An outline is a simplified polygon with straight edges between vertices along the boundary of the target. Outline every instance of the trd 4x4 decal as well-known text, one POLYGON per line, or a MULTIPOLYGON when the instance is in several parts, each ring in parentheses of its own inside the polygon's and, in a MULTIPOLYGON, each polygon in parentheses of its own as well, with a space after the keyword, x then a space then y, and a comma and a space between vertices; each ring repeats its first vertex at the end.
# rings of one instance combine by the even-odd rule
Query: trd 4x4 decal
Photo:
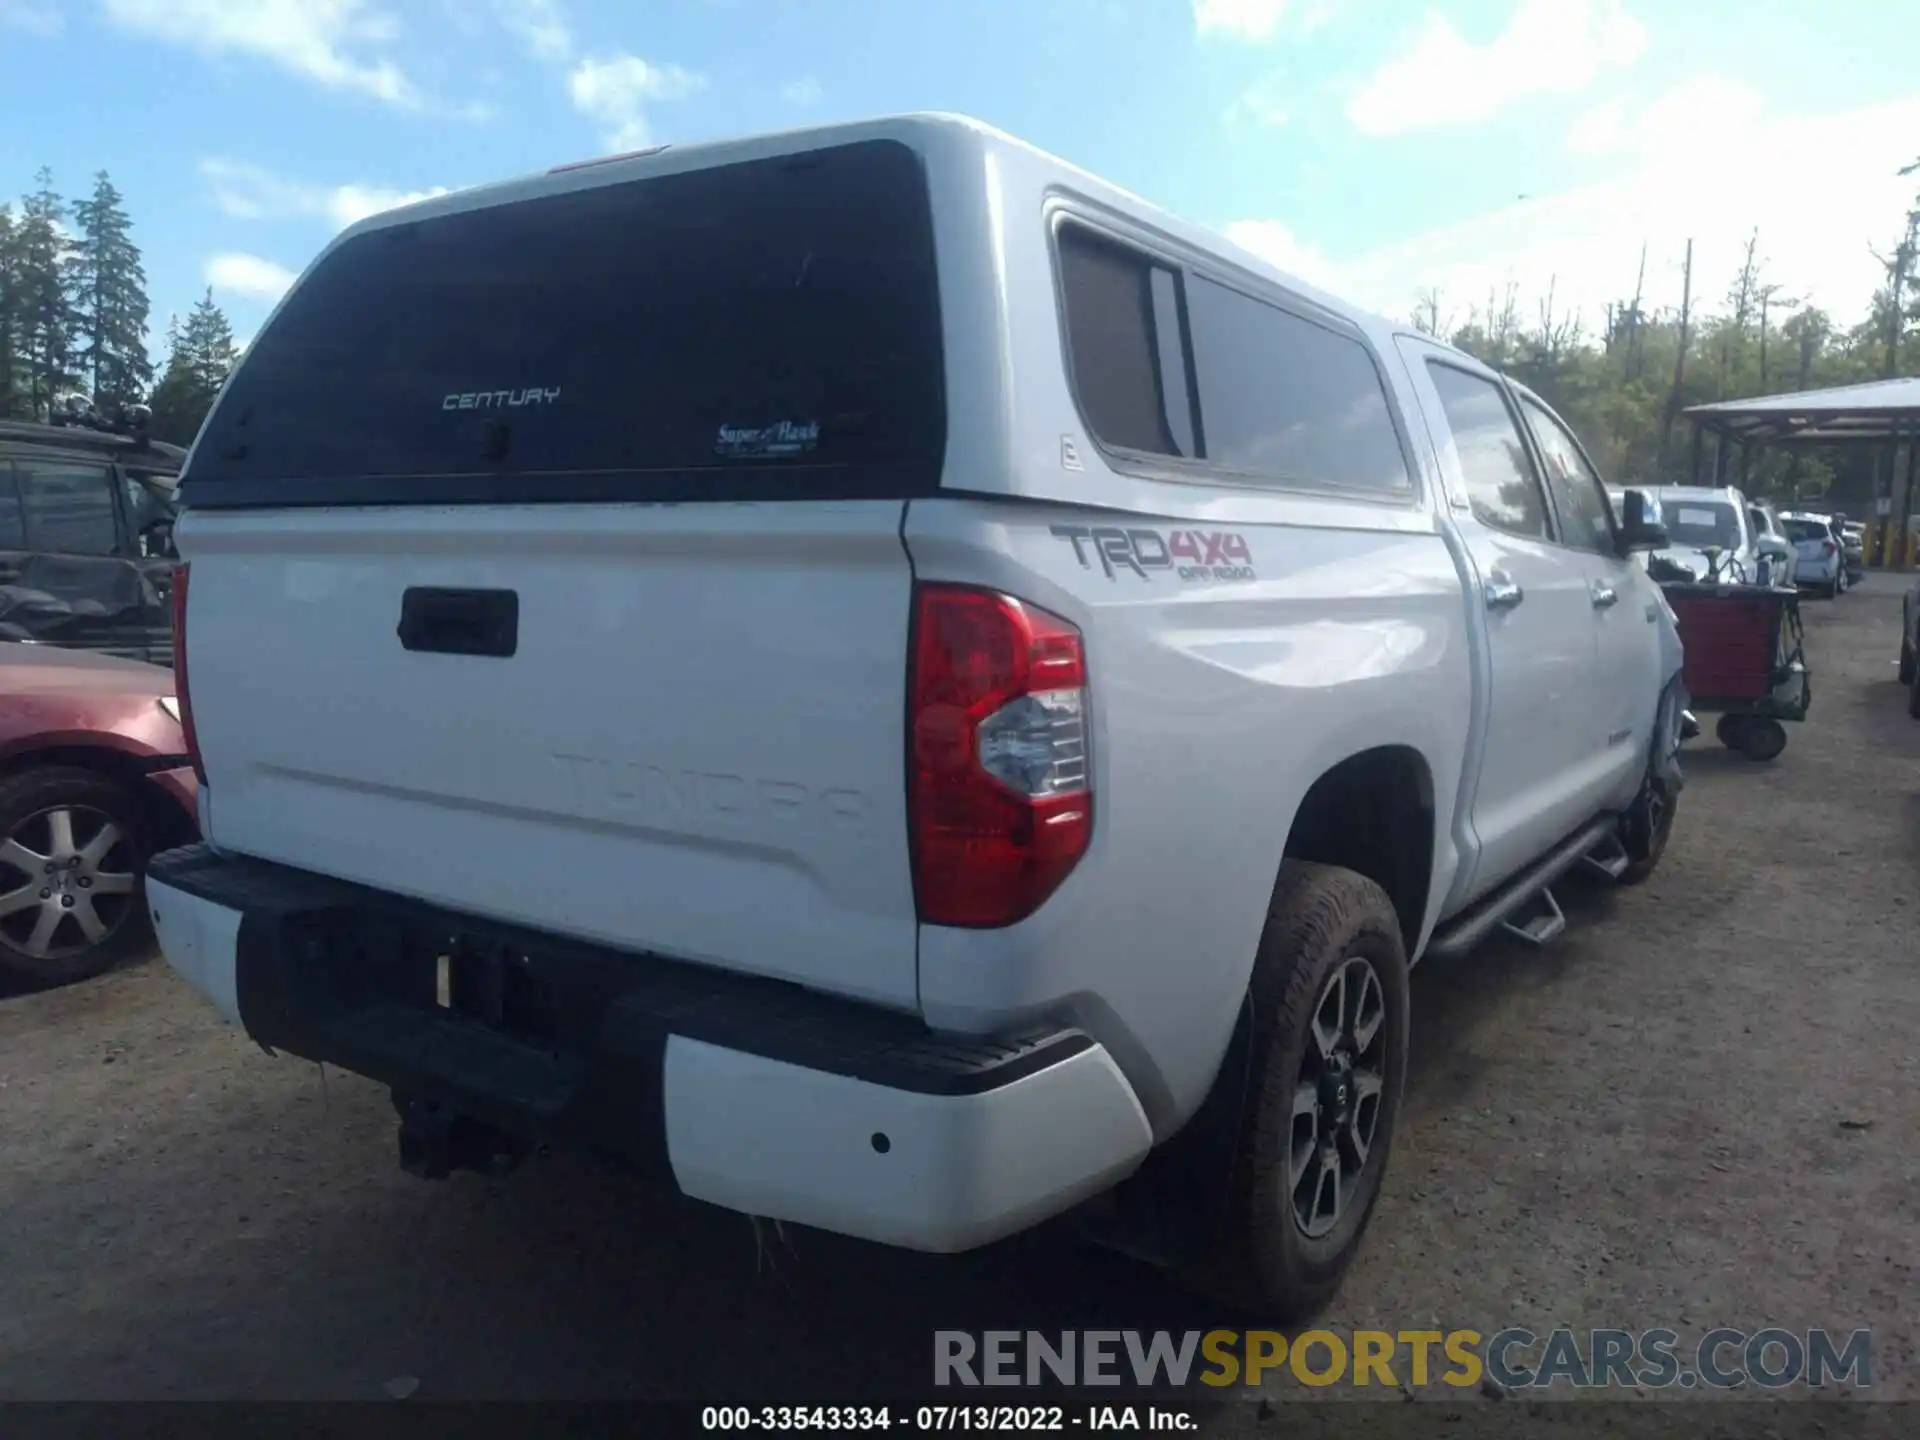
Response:
POLYGON ((1109 580, 1125 569, 1146 580, 1157 572, 1174 572, 1180 581, 1243 581, 1256 579, 1248 544, 1240 533, 1182 530, 1163 532, 1155 529, 1051 525, 1050 534, 1071 544, 1082 567, 1091 569, 1096 560, 1109 580))

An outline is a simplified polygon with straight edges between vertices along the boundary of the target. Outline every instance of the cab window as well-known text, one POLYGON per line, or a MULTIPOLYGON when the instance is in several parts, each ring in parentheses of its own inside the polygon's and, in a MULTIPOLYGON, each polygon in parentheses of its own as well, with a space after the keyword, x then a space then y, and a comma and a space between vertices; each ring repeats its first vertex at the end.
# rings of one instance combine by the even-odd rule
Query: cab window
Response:
POLYGON ((1522 396, 1522 406, 1545 464, 1547 481, 1560 516, 1563 543, 1576 548, 1611 554, 1614 547, 1611 508, 1601 483, 1568 430, 1553 414, 1531 397, 1522 396))
POLYGON ((1552 529, 1546 500, 1516 421, 1497 382, 1432 359, 1427 367, 1457 452, 1460 469, 1475 520, 1492 528, 1525 538, 1552 539, 1552 529))

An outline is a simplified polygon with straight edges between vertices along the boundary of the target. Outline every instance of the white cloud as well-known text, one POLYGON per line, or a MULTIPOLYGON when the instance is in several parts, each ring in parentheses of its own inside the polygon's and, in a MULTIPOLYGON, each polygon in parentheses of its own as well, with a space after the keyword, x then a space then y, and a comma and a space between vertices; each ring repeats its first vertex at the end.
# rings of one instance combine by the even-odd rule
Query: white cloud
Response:
POLYGON ((1739 82, 1711 74, 1691 77, 1648 104, 1630 107, 1627 98, 1614 98, 1575 118, 1566 138, 1570 151, 1587 155, 1654 154, 1671 144, 1685 144, 1701 155, 1716 154, 1722 145, 1738 149, 1751 128, 1765 120, 1765 100, 1758 90, 1739 82))
POLYGON ((809 75, 788 84, 781 91, 781 97, 790 104, 803 108, 811 108, 820 104, 824 98, 823 88, 817 79, 809 75))
POLYGON ((575 52, 573 35, 559 0, 494 0, 494 8, 501 24, 520 39, 534 59, 563 62, 575 52))
POLYGON ((99 0, 105 17, 120 28, 213 54, 231 53, 251 55, 327 86, 361 93, 392 104, 411 107, 421 104, 418 93, 396 63, 379 55, 400 37, 398 19, 369 0, 99 0))
POLYGON ((1552 283, 1557 306, 1573 305, 1596 327, 1607 301, 1631 297, 1643 241, 1648 247, 1647 297, 1649 308, 1678 308, 1685 243, 1695 241, 1695 301, 1717 307, 1739 267, 1747 237, 1757 226, 1768 279, 1849 324, 1863 315, 1881 275, 1868 245, 1886 246, 1913 200, 1914 180, 1897 172, 1913 159, 1920 127, 1920 96, 1824 115, 1767 114, 1757 96, 1725 81, 1701 76, 1655 100, 1636 125, 1621 117, 1607 144, 1626 166, 1621 173, 1593 184, 1514 203, 1462 222, 1408 236, 1331 262, 1274 220, 1246 220, 1225 227, 1230 238, 1305 279, 1382 312, 1405 317, 1423 289, 1439 287, 1445 308, 1460 316, 1512 282, 1529 317, 1552 283), (1700 109, 1714 95, 1723 112, 1710 125, 1700 109), (1703 130, 1715 138, 1704 151, 1694 143, 1703 130))
POLYGON ((229 216, 242 219, 279 219, 305 217, 325 220, 338 230, 376 213, 447 193, 443 186, 413 192, 356 184, 325 187, 290 180, 258 166, 219 158, 202 159, 198 169, 211 188, 216 206, 229 216))
POLYGON ((1295 278, 1331 292, 1350 294, 1351 277, 1344 268, 1315 247, 1303 241, 1286 224, 1273 220, 1236 221, 1225 228, 1228 238, 1295 278))
POLYGON ((1604 71, 1631 65, 1644 53, 1648 41, 1644 26, 1624 10, 1619 0, 1519 0, 1505 28, 1485 45, 1468 42, 1444 16, 1431 12, 1410 42, 1364 82, 1348 103, 1348 117, 1362 133, 1376 137, 1447 125, 1469 124, 1486 120, 1518 100, 1538 94, 1574 94, 1586 90, 1604 71))
POLYGON ((1287 7, 1287 0, 1192 0, 1196 31, 1202 35, 1218 35, 1252 41, 1265 41, 1273 38, 1287 7))
POLYGON ((13 29, 44 38, 58 34, 63 27, 63 17, 49 0, 0 0, 0 28, 13 29))
POLYGON ((1566 145, 1571 152, 1584 155, 1602 155, 1617 151, 1624 145, 1629 127, 1629 114, 1626 99, 1616 96, 1596 106, 1577 117, 1567 132, 1566 145))
POLYGON ((1228 109, 1225 118, 1229 125, 1244 123, 1259 127, 1277 128, 1288 124, 1292 116, 1287 92, 1273 82, 1263 82, 1247 89, 1228 109))
POLYGON ((249 253, 228 252, 213 255, 205 265, 206 282, 215 289, 270 304, 277 302, 297 279, 296 273, 277 263, 249 253))
POLYGON ((1281 17, 1286 11, 1286 0, 1194 0, 1194 28, 1202 35, 1223 35, 1240 40, 1270 40, 1281 25, 1281 17))
POLYGON ((632 54, 623 53, 584 59, 568 76, 568 89, 575 108, 601 126, 605 143, 614 151, 640 149, 652 142, 646 107, 651 104, 686 99, 705 85, 704 77, 675 65, 652 63, 632 54))

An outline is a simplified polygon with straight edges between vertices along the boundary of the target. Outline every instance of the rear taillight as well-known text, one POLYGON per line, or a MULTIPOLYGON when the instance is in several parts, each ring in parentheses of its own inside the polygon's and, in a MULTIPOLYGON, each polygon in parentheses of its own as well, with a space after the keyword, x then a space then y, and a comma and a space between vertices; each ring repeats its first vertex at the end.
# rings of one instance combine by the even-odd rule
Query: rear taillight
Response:
POLYGON ((1836 545, 1831 541, 1822 541, 1821 552, 1824 557, 1830 557, 1836 553, 1836 545))
POLYGON ((205 786, 206 779, 197 737, 190 695, 187 658, 187 630, 189 566, 184 563, 174 567, 171 587, 173 664, 175 697, 179 708, 179 718, 188 755, 198 782, 205 786))
POLYGON ((1007 926, 1034 912, 1070 873, 1088 847, 1092 824, 1085 659, 1080 632, 1068 622, 1026 603, 993 592, 947 585, 924 585, 916 591, 909 697, 909 804, 915 896, 923 923, 976 928, 1007 926))

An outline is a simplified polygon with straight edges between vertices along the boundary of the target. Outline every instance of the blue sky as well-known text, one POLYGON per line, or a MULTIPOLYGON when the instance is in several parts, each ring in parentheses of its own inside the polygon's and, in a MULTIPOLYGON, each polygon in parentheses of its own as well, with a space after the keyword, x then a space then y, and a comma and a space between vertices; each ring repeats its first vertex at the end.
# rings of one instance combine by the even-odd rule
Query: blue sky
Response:
POLYGON ((1863 310, 1876 269, 1867 245, 1886 243, 1916 185, 1894 171, 1920 154, 1920 72, 1913 67, 1913 0, 1683 0, 965 0, 7 0, 0 0, 0 194, 18 194, 43 163, 70 194, 105 167, 126 194, 149 270, 157 330, 210 283, 245 338, 289 280, 343 223, 409 195, 468 185, 649 141, 689 140, 918 108, 973 113, 1241 241, 1283 266, 1384 311, 1407 315, 1428 286, 1454 321, 1511 283, 1530 313, 1547 291, 1595 317, 1603 300, 1630 291, 1644 241, 1651 302, 1677 305, 1682 247, 1696 240, 1699 289, 1717 298, 1757 224, 1771 279, 1851 320, 1863 310))

